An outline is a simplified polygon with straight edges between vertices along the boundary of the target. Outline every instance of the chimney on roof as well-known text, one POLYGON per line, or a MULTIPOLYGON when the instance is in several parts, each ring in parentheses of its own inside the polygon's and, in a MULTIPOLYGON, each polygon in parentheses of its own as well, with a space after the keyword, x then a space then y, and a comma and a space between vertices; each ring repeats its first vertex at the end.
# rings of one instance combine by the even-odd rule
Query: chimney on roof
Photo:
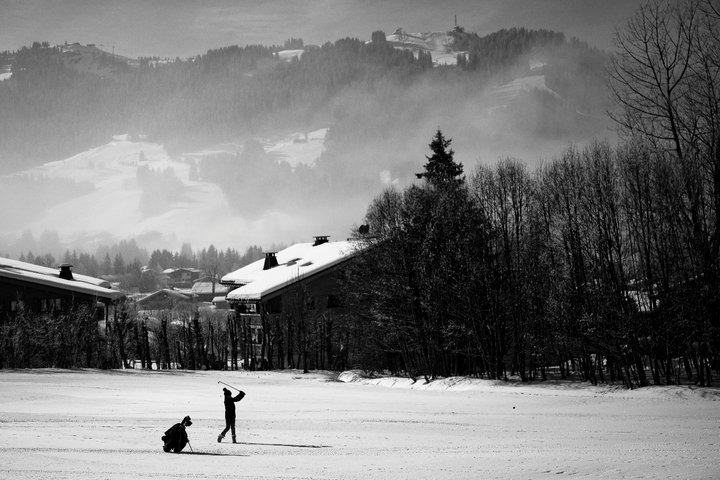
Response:
POLYGON ((267 270, 272 268, 278 266, 278 262, 276 256, 276 252, 266 252, 265 255, 265 259, 264 263, 263 270, 267 270))
POLYGON ((59 278, 67 280, 74 280, 71 270, 72 265, 68 264, 62 264, 58 267, 60 268, 59 277, 59 278))
POLYGON ((326 243, 328 243, 328 236, 314 236, 315 241, 314 242, 313 246, 317 246, 326 243))

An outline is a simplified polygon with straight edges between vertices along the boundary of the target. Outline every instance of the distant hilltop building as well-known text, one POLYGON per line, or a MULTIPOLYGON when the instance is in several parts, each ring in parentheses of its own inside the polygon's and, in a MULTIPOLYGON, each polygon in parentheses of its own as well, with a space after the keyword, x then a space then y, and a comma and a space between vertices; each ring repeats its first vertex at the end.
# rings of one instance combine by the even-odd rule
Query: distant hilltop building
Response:
POLYGON ((457 15, 455 15, 454 18, 454 23, 453 32, 460 33, 464 33, 464 28, 458 25, 457 20, 457 15))

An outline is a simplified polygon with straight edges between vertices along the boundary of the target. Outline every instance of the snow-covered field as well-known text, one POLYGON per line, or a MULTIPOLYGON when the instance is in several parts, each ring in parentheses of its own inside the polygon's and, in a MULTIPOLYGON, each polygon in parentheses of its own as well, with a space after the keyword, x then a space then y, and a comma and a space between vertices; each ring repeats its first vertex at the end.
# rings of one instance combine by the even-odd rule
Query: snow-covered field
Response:
POLYGON ((654 387, 630 391, 617 388, 558 383, 527 386, 466 379, 448 379, 421 386, 402 379, 363 379, 347 372, 337 382, 330 374, 289 372, 181 372, 24 370, 0 372, 0 479, 95 479, 178 478, 277 479, 474 479, 599 478, 720 479, 720 391, 682 387, 654 387), (224 424, 220 381, 235 385, 248 394, 238 405, 238 444, 215 442, 224 424), (160 437, 166 429, 189 414, 195 423, 188 430, 192 448, 178 454, 162 453, 160 437))

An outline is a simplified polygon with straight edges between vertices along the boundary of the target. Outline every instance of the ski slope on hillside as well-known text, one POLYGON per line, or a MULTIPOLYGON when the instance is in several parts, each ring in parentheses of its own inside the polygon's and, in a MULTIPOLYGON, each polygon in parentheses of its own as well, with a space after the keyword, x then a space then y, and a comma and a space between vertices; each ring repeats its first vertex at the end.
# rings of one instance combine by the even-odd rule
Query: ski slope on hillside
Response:
POLYGON ((519 77, 505 84, 492 88, 491 93, 497 101, 508 102, 513 100, 519 96, 522 92, 528 92, 534 90, 546 92, 559 99, 561 97, 554 91, 546 86, 545 75, 529 75, 531 76, 519 77))
POLYGON ((171 245, 190 238, 198 238, 197 231, 211 231, 220 223, 219 219, 229 216, 229 209, 222 192, 216 185, 189 180, 189 164, 172 160, 161 145, 145 142, 134 142, 121 137, 109 143, 63 160, 52 162, 23 173, 51 178, 65 178, 92 184, 95 188, 90 192, 51 206, 25 228, 35 232, 57 231, 70 243, 95 243, 111 237, 121 238, 133 237, 150 241, 164 239, 171 245), (184 187, 167 210, 151 215, 146 215, 141 211, 140 204, 143 192, 137 180, 138 170, 141 166, 156 172, 172 172, 184 187))
MULTIPOLYGON (((237 153, 241 146, 229 144, 185 154, 172 159, 162 145, 143 141, 131 141, 127 135, 118 135, 107 144, 67 158, 14 174, 52 179, 68 179, 94 187, 67 200, 54 203, 42 212, 28 213, 28 221, 16 231, 3 231, 4 236, 19 236, 26 230, 38 236, 47 231, 55 231, 68 247, 91 251, 99 245, 133 238, 147 248, 179 249, 182 243, 188 242, 199 247, 212 244, 221 248, 238 248, 253 244, 268 244, 292 240, 306 240, 319 233, 341 237, 348 229, 349 225, 337 224, 337 231, 329 231, 328 225, 343 214, 334 211, 341 206, 330 206, 324 224, 317 225, 309 221, 314 217, 299 218, 280 211, 271 211, 260 218, 243 218, 233 212, 223 192, 217 184, 191 179, 191 164, 204 161, 219 153, 237 153), (146 208, 154 202, 152 188, 145 195, 138 178, 138 173, 142 168, 157 173, 162 172, 177 179, 177 191, 162 200, 160 209, 146 208)), ((283 161, 294 167, 302 164, 312 167, 322 152, 327 128, 303 134, 298 133, 262 142, 272 161, 283 161)), ((22 198, 17 203, 23 206, 22 198)))

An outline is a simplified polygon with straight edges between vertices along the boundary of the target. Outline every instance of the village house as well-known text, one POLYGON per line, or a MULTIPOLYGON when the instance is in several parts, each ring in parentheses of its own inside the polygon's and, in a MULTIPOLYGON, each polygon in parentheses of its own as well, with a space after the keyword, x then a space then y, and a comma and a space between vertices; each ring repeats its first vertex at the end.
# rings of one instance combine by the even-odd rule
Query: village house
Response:
POLYGON ((194 301, 192 294, 186 293, 171 289, 162 289, 146 295, 135 302, 139 310, 144 311, 167 310, 171 310, 176 307, 185 304, 190 305, 194 301))
POLYGON ((273 345, 268 345, 268 325, 275 325, 294 315, 305 315, 317 318, 328 315, 340 308, 338 300, 339 289, 338 278, 339 267, 359 251, 361 244, 353 240, 330 242, 327 236, 318 236, 313 243, 298 243, 278 252, 267 252, 264 258, 226 275, 221 279, 221 283, 230 288, 226 298, 240 323, 242 331, 248 332, 243 359, 259 365, 265 364, 273 353, 273 345))
POLYGON ((107 320, 109 313, 109 307, 125 296, 122 292, 112 289, 108 281, 97 278, 73 273, 69 264, 62 264, 56 269, 0 257, 0 316, 12 316, 22 311, 38 314, 49 314, 66 312, 83 304, 95 309, 98 320, 107 320))
POLYGON ((193 282, 197 281, 202 274, 202 270, 194 268, 167 268, 162 273, 168 288, 175 288, 188 289, 192 288, 193 282))

